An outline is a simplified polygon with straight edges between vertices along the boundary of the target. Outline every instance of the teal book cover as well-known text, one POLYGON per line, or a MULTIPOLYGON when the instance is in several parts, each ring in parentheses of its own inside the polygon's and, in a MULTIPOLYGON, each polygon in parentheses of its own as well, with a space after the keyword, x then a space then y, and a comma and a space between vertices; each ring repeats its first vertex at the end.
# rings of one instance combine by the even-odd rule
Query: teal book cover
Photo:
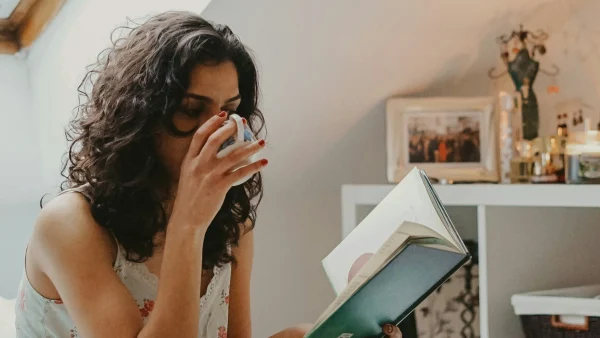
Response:
POLYGON ((306 337, 311 338, 359 338, 382 337, 381 326, 386 323, 393 323, 397 325, 406 317, 430 294, 434 291, 469 259, 469 253, 453 252, 425 245, 410 242, 377 273, 327 318, 313 329, 306 337))

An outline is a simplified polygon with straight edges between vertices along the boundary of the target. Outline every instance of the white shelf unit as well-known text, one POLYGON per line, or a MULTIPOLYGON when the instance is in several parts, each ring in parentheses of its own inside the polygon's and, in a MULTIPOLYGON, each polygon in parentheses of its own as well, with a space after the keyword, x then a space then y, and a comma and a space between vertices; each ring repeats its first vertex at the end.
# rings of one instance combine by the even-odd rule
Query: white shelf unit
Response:
MULTIPOLYGON (((544 289, 600 283, 600 231, 600 186, 588 185, 533 185, 466 184, 462 185, 433 185, 444 205, 449 209, 456 206, 469 207, 476 213, 476 236, 479 246, 480 328, 481 338, 524 337, 519 322, 512 309, 509 298, 514 293, 544 289)), ((342 185, 342 239, 357 225, 357 206, 375 206, 393 189, 395 185, 342 185)), ((460 232, 460 224, 455 224, 460 232)))

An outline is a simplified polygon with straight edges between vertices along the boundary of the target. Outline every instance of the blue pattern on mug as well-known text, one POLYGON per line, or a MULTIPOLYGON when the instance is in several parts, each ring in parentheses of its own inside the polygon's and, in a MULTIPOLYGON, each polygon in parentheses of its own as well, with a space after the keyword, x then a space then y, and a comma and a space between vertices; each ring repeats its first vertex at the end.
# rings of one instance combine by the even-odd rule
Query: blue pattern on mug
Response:
MULTIPOLYGON (((252 133, 249 129, 250 128, 246 126, 244 129, 244 140, 245 142, 249 142, 254 140, 254 137, 252 133)), ((221 146, 218 151, 220 151, 224 149, 229 146, 233 145, 235 142, 235 137, 231 136, 233 137, 228 138, 221 146)))

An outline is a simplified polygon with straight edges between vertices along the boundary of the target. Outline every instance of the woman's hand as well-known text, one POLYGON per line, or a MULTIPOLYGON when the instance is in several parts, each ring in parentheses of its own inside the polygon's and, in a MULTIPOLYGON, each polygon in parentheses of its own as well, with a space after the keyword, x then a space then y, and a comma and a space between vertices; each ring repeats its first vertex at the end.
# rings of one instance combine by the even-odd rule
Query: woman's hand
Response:
POLYGON ((264 145, 264 141, 258 141, 235 150, 223 158, 217 158, 217 153, 221 145, 236 132, 236 123, 223 124, 227 118, 227 114, 223 112, 214 116, 197 129, 194 135, 187 154, 182 163, 177 195, 174 204, 171 220, 184 226, 191 226, 205 231, 222 205, 226 194, 236 181, 260 171, 269 162, 261 160, 232 172, 231 169, 241 162, 259 151, 264 145))

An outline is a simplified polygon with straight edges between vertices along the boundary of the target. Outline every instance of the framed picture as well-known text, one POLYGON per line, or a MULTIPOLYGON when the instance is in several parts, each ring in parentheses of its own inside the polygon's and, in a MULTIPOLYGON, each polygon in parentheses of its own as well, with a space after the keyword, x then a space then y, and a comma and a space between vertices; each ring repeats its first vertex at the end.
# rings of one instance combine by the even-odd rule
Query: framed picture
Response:
POLYGON ((498 181, 497 154, 497 136, 494 110, 495 102, 492 97, 441 97, 437 98, 392 98, 388 100, 386 112, 387 178, 389 182, 398 183, 415 165, 425 170, 429 177, 439 180, 456 181, 498 181))

